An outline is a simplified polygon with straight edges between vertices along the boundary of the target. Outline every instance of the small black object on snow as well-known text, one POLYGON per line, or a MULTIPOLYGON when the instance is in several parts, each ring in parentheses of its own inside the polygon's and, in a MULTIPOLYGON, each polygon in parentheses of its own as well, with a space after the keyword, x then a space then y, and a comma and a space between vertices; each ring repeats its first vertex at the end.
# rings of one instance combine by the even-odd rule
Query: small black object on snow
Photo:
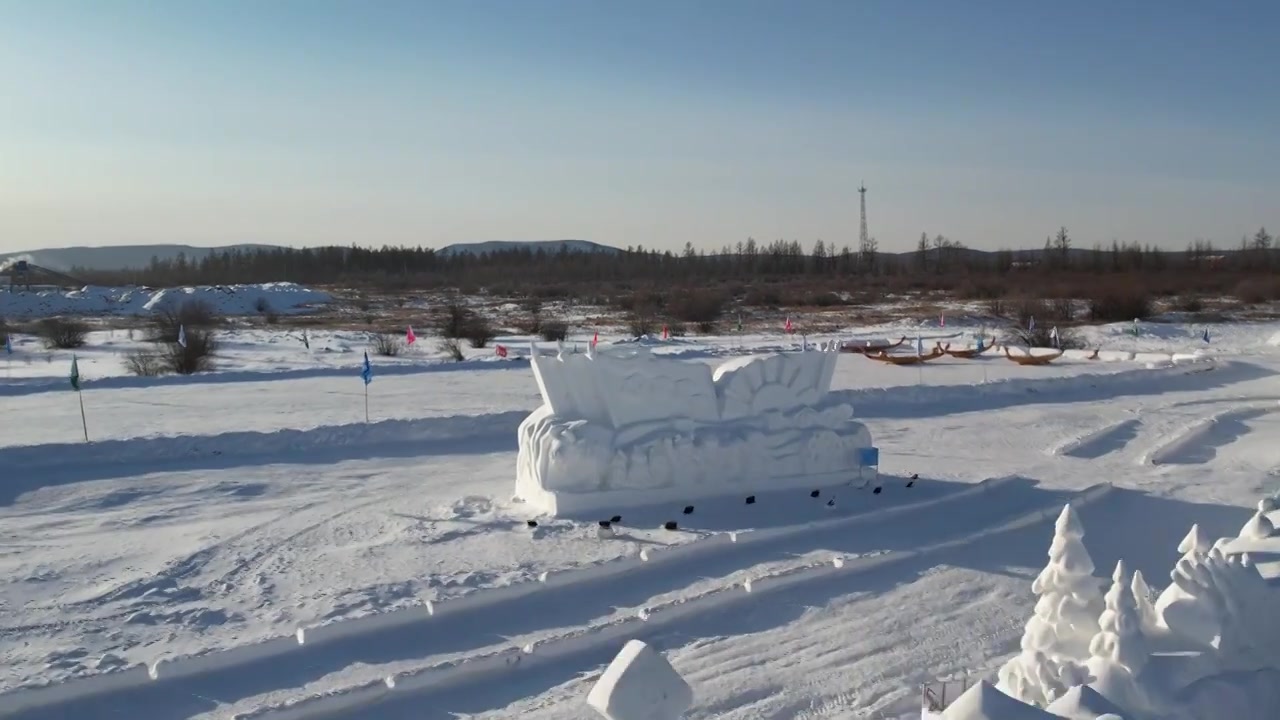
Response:
POLYGON ((745 501, 747 505, 748 504, 755 504, 756 500, 756 496, 752 495, 747 497, 745 501))
POLYGON ((610 520, 611 523, 616 524, 620 523, 622 520, 622 515, 614 515, 610 520))
POLYGON ((913 473, 909 481, 905 486, 909 488, 913 486, 915 481, 919 478, 918 474, 913 473))
POLYGON ((835 499, 832 499, 827 501, 826 506, 829 507, 835 507, 835 503, 836 505, 835 499))
POLYGON ((530 519, 526 521, 527 526, 531 528, 535 528, 538 526, 538 522, 535 520, 530 519))
POLYGON ((684 507, 683 514, 688 515, 694 512, 694 505, 689 505, 684 507))
POLYGON ((880 494, 882 490, 882 486, 878 486, 873 490, 873 494, 880 494))
POLYGON ((812 498, 816 498, 820 496, 820 490, 816 490, 811 491, 810 496, 812 498))
POLYGON ((679 527, 675 521, 666 521, 663 526, 665 530, 674 531, 679 527))
POLYGON ((611 525, 611 521, 607 520, 603 520, 599 521, 600 528, 609 528, 611 525))

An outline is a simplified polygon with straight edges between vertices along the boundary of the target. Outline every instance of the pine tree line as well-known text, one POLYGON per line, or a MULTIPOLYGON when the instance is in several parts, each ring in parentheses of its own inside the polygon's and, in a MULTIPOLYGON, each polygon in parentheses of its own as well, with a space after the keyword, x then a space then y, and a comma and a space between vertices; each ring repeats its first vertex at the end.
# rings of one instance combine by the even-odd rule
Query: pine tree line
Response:
POLYGON ((195 284, 207 285, 291 281, 307 284, 384 287, 535 286, 622 282, 663 286, 731 282, 744 283, 831 278, 857 278, 866 283, 907 283, 918 289, 948 289, 947 282, 988 278, 1122 274, 1158 278, 1173 276, 1240 278, 1269 274, 1280 262, 1270 234, 1263 228, 1236 248, 1221 250, 1208 241, 1196 240, 1183 251, 1167 251, 1151 246, 1113 241, 1109 247, 1075 248, 1066 228, 1062 228, 1039 250, 978 252, 944 236, 922 234, 914 252, 895 254, 878 252, 874 243, 856 250, 818 240, 808 250, 797 241, 758 242, 751 238, 710 254, 687 244, 682 252, 662 251, 641 246, 615 251, 588 252, 519 247, 481 254, 443 253, 423 247, 333 247, 236 249, 198 257, 154 258, 146 268, 114 272, 73 269, 72 274, 91 283, 163 286, 195 284))

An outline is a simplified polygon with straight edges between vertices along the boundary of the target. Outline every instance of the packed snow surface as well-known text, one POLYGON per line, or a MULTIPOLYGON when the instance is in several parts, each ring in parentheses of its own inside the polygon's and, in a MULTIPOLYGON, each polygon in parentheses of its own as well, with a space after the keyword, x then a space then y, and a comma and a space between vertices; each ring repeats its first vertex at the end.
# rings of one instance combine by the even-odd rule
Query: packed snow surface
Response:
MULTIPOLYGON (((1070 551, 1047 557, 1056 535, 1079 538, 1093 563, 1099 609, 1097 656, 1131 663, 1132 624, 1183 611, 1183 632, 1220 634, 1249 657, 1265 657, 1267 634, 1222 624, 1224 602, 1260 603, 1245 567, 1263 567, 1277 541, 1255 517, 1259 498, 1279 490, 1280 354, 1266 342, 1280 326, 1221 325, 1205 345, 1199 327, 1101 327, 1085 333, 1114 360, 1067 356, 1046 367, 1024 367, 997 356, 897 368, 844 352, 835 359, 828 398, 848 406, 881 448, 878 483, 760 493, 756 504, 669 501, 627 510, 607 535, 593 522, 540 518, 512 499, 522 421, 542 403, 524 337, 500 337, 507 359, 482 349, 461 363, 444 362, 426 337, 402 358, 373 358, 373 382, 365 388, 358 371, 369 338, 357 333, 244 330, 226 333, 215 373, 187 378, 136 378, 126 374, 121 356, 145 343, 119 331, 94 333, 78 355, 90 444, 83 443, 79 404, 66 379, 71 354, 45 351, 24 335, 0 365, 0 469, 0 712, 21 718, 121 716, 135 718, 510 718, 582 720, 599 716, 584 700, 611 660, 635 638, 664 656, 693 690, 690 720, 780 718, 919 718, 922 683, 963 673, 995 683, 999 668, 1017 655, 1040 597, 1080 587, 1070 551), (1056 528, 1062 509, 1102 481, 1115 485, 1056 528), (1031 586, 1051 562, 1061 567, 1039 596, 1031 586), (1139 572, 1157 599, 1141 602, 1139 572)), ((757 352, 799 354, 801 340, 774 335, 618 343, 601 332, 601 354, 637 345, 703 368, 757 352)), ((1260 687, 1207 678, 1187 687, 1255 709, 1268 696, 1260 687)), ((832 337, 899 337, 920 329, 906 324, 858 329, 832 337)), ((1168 660, 1153 654, 1142 674, 1163 676, 1168 660)), ((585 355, 591 331, 565 342, 585 355)), ((925 328, 925 343, 954 331, 925 328)))

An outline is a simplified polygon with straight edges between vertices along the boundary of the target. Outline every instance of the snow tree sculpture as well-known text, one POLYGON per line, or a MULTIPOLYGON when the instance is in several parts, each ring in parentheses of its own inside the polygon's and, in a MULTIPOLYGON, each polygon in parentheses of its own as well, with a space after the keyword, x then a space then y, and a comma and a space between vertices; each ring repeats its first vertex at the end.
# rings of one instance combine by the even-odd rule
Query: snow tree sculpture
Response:
POLYGON ((1091 640, 1089 650, 1092 658, 1105 660, 1123 667, 1135 678, 1146 664, 1148 654, 1143 637, 1138 603, 1133 590, 1133 579, 1126 569, 1124 561, 1120 559, 1112 575, 1112 585, 1104 597, 1105 608, 1099 619, 1099 631, 1091 640))
POLYGON ((1210 646, 1216 649, 1227 670, 1267 667, 1280 667, 1280 627, 1274 618, 1274 592, 1245 556, 1227 556, 1219 549, 1213 549, 1206 555, 1198 557, 1188 556, 1179 561, 1171 577, 1188 599, 1170 607, 1171 630, 1202 638, 1208 636, 1210 646), (1187 620, 1193 617, 1202 618, 1208 621, 1204 627, 1187 627, 1187 620))
POLYGON ((1259 501, 1257 511, 1243 527, 1239 533, 1239 538, 1259 540, 1271 537, 1275 532, 1275 528, 1267 514, 1274 509, 1274 503, 1269 498, 1259 501))
POLYGON ((1021 653, 1005 664, 999 671, 999 685, 1002 690, 1025 702, 1043 707, 1073 685, 1079 684, 1086 673, 1075 659, 1087 657, 1090 640, 1098 631, 1098 618, 1103 608, 1099 584, 1092 575, 1094 564, 1082 541, 1085 532, 1071 506, 1067 504, 1055 523, 1055 533, 1048 553, 1049 562, 1033 582, 1032 590, 1038 597, 1032 618, 1028 621, 1021 642, 1021 653))
POLYGON ((1154 634, 1160 631, 1160 619, 1154 607, 1152 592, 1140 570, 1134 570, 1131 588, 1137 607, 1142 629, 1145 634, 1154 634))
POLYGON ((1210 644, 1216 632, 1216 618, 1209 614, 1210 607, 1195 598, 1177 582, 1178 568, 1196 566, 1215 547, 1197 524, 1193 524, 1176 549, 1183 555, 1170 575, 1174 582, 1161 593, 1153 606, 1161 626, 1169 628, 1176 633, 1205 645, 1210 644))

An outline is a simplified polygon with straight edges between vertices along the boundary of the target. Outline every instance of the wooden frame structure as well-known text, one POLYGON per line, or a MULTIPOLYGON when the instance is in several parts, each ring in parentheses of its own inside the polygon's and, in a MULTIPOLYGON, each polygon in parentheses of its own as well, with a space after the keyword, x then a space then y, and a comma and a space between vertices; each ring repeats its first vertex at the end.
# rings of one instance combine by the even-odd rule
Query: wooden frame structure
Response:
POLYGON ((868 340, 866 344, 861 346, 852 344, 848 341, 840 345, 839 350, 845 352, 864 355, 877 352, 886 352, 902 345, 908 340, 904 335, 899 341, 892 343, 883 343, 872 345, 868 340))
POLYGON ((1030 354, 1029 349, 1027 355, 1021 356, 1015 356, 1011 354, 1007 345, 1003 346, 1006 358, 1020 365, 1027 366, 1040 366, 1048 364, 1062 356, 1065 351, 1059 350, 1055 353, 1037 356, 1030 354))

